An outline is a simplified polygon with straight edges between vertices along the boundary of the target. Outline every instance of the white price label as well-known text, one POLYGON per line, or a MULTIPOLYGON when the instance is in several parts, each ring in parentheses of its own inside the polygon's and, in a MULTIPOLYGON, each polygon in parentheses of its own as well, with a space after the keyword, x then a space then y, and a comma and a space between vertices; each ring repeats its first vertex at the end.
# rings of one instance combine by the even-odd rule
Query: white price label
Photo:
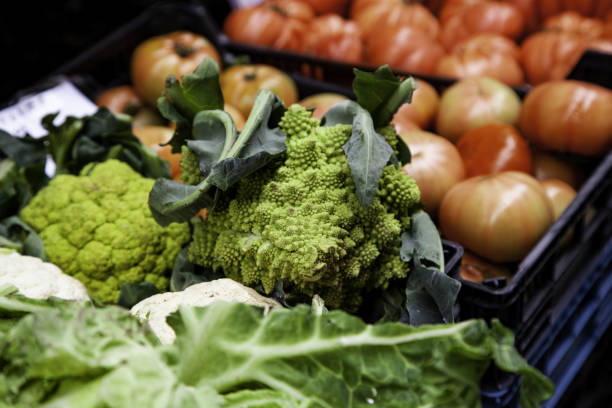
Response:
POLYGON ((62 124, 67 116, 83 116, 90 115, 96 112, 97 106, 84 95, 70 82, 65 81, 54 87, 37 94, 25 96, 12 106, 0 111, 0 129, 5 131, 15 136, 23 136, 27 133, 34 137, 42 137, 47 133, 41 124, 42 118, 48 114, 59 112, 53 123, 57 125, 62 124))
MULTIPOLYGON (((97 106, 84 95, 71 83, 66 80, 57 85, 40 93, 23 97, 15 104, 0 111, 0 128, 13 136, 22 137, 27 134, 38 139, 48 133, 40 124, 43 117, 51 113, 59 113, 54 121, 55 126, 63 123, 68 115, 79 117, 90 115, 97 111, 97 106)), ((55 172, 55 165, 52 160, 48 158, 45 170, 48 176, 52 176, 55 172)))

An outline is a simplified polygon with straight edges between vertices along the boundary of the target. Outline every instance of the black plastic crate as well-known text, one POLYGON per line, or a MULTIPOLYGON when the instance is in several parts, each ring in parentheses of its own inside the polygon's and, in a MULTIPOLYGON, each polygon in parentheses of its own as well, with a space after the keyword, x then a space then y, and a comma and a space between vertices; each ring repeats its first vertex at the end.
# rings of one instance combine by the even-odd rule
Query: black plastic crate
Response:
MULTIPOLYGON (((163 34, 176 30, 189 30, 203 35, 215 43, 215 24, 206 8, 201 5, 190 3, 157 3, 146 10, 138 17, 120 28, 71 61, 65 64, 42 81, 20 92, 18 97, 39 92, 58 84, 64 80, 70 81, 92 100, 103 90, 113 86, 129 84, 129 65, 132 52, 141 42, 152 36, 163 34)), ((291 74, 297 86, 300 97, 304 97, 321 92, 337 92, 349 97, 354 97, 352 91, 337 85, 330 84, 297 74, 291 74)), ((450 275, 458 275, 464 248, 454 242, 442 240, 446 273, 450 275)), ((223 49, 218 49, 223 55, 223 49)))

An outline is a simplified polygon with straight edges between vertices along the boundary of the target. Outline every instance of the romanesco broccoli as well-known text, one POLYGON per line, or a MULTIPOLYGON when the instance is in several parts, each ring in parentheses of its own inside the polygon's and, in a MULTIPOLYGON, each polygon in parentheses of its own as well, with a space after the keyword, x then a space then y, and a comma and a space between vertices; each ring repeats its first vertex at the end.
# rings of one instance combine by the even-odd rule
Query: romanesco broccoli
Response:
MULTIPOLYGON (((391 164, 384 168, 376 198, 371 206, 365 207, 358 200, 349 165, 342 147, 351 135, 352 126, 341 124, 321 128, 319 120, 312 118, 310 112, 298 105, 293 105, 286 112, 278 125, 286 135, 287 150, 280 164, 268 167, 240 180, 227 196, 232 196, 218 204, 205 220, 194 220, 194 235, 189 254, 191 261, 202 266, 220 269, 229 277, 247 285, 261 285, 269 294, 280 281, 306 295, 319 294, 328 306, 355 310, 361 302, 363 293, 374 288, 385 288, 391 279, 406 277, 409 266, 399 258, 400 236, 409 226, 410 215, 420 203, 420 193, 414 180, 391 164)), ((202 175, 191 159, 182 162, 184 180, 201 181, 202 175)), ((381 131, 387 140, 392 139, 389 128, 381 131)))
POLYGON ((80 175, 58 175, 21 210, 20 217, 40 234, 49 260, 84 284, 94 299, 106 303, 117 302, 121 284, 149 281, 161 290, 166 289, 168 282, 167 272, 171 269, 174 260, 181 248, 191 237, 188 223, 175 223, 163 228, 153 219, 147 203, 148 194, 155 180, 141 176, 125 163, 115 160, 109 160, 98 165, 85 167, 80 175))

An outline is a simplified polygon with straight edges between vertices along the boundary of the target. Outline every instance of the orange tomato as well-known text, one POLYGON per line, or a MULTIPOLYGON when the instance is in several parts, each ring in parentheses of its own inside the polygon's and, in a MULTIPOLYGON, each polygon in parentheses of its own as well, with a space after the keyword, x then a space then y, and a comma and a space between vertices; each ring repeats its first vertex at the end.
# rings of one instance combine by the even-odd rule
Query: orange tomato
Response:
POLYGON ((531 152, 526 142, 514 126, 503 124, 490 124, 465 132, 456 145, 465 165, 467 177, 497 173, 502 171, 513 170, 532 173, 532 161, 531 152))
POLYGON ((170 141, 174 133, 174 132, 171 128, 163 126, 153 126, 149 125, 132 129, 133 134, 145 145, 153 148, 158 154, 162 158, 170 164, 171 175, 174 180, 181 181, 179 177, 181 171, 180 166, 180 162, 182 155, 179 153, 172 153, 170 145, 161 146, 170 141))

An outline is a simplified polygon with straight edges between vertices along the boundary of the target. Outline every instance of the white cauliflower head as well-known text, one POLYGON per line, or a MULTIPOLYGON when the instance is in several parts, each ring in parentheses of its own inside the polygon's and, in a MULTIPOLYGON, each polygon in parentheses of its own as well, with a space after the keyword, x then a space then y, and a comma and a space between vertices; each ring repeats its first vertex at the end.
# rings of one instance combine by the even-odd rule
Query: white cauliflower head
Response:
POLYGON ((17 288, 18 292, 24 296, 35 299, 45 299, 53 296, 59 298, 67 300, 90 300, 86 288, 81 282, 74 278, 63 273, 56 265, 43 261, 37 257, 27 256, 16 253, 0 253, 0 287, 6 285, 11 285, 17 288))
POLYGON ((253 289, 227 278, 192 285, 181 292, 169 292, 157 294, 143 300, 132 307, 131 313, 142 320, 146 320, 153 331, 163 344, 170 344, 174 342, 176 336, 174 331, 166 322, 166 317, 178 310, 180 306, 191 306, 202 307, 218 300, 233 302, 240 302, 264 308, 266 313, 270 308, 283 307, 273 299, 262 296, 253 289))

